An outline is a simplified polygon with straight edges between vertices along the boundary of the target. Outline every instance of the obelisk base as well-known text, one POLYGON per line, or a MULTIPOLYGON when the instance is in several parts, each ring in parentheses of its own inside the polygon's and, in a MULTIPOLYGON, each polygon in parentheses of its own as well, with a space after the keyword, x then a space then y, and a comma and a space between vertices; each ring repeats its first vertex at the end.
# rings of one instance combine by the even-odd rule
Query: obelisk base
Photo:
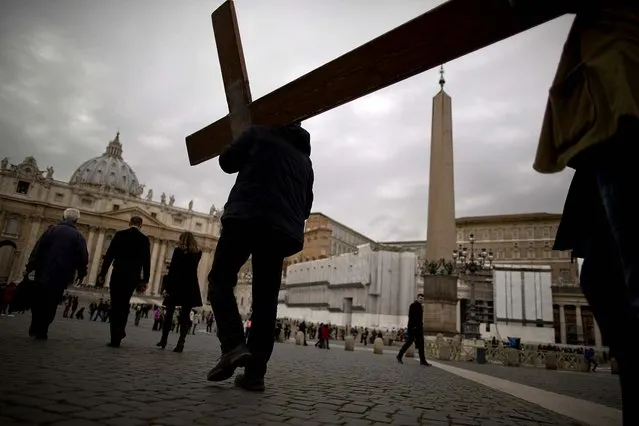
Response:
POLYGON ((424 278, 424 332, 428 335, 435 335, 440 333, 446 336, 452 336, 457 334, 457 277, 450 275, 426 275, 424 278))

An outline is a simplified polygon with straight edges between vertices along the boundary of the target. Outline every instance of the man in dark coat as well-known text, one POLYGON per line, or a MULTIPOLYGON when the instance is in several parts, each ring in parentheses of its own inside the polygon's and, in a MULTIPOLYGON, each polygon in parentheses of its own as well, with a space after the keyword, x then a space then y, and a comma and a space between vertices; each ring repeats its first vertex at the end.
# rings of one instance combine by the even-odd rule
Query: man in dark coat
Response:
POLYGON ((284 258, 301 250, 303 246, 305 221, 310 214, 313 198, 312 188, 314 177, 310 153, 310 134, 297 123, 278 127, 255 126, 247 130, 224 150, 219 159, 220 166, 226 173, 238 175, 223 211, 221 235, 216 248, 213 265, 209 275, 209 296, 217 323, 223 356, 207 377, 210 381, 221 381, 230 378, 237 367, 245 366, 245 374, 236 376, 236 385, 248 390, 263 390, 267 364, 273 349, 277 310, 277 302, 284 258), (252 288, 252 328, 246 343, 234 293, 240 268, 250 256, 252 260, 253 283, 252 288))
POLYGON ((415 343, 415 347, 417 348, 420 360, 420 364, 426 366, 430 366, 425 357, 424 346, 423 317, 423 306, 424 296, 420 292, 417 296, 415 301, 409 306, 409 317, 407 326, 408 332, 408 337, 397 356, 397 360, 399 363, 403 363, 402 359, 404 354, 413 343, 415 343))
POLYGON ((126 335, 125 331, 129 312, 130 300, 135 290, 140 292, 145 291, 150 275, 150 243, 148 237, 141 232, 142 218, 135 216, 130 219, 129 228, 116 232, 104 257, 102 267, 98 277, 98 285, 103 286, 109 268, 113 262, 113 269, 109 285, 111 302, 110 322, 111 340, 106 346, 118 348, 122 340, 126 335))
POLYGON ((80 214, 77 209, 70 208, 64 211, 62 221, 57 225, 49 227, 38 240, 31 253, 26 267, 25 276, 35 271, 34 299, 32 305, 32 318, 29 335, 39 340, 46 340, 48 336, 48 329, 55 317, 56 311, 66 288, 76 278, 79 284, 87 274, 88 256, 86 241, 76 227, 80 214))

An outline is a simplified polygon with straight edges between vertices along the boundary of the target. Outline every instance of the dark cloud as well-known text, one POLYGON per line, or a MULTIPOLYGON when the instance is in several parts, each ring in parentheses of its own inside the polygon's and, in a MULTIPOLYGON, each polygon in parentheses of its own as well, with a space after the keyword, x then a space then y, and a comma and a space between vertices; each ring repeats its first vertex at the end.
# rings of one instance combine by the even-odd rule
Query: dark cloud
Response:
MULTIPOLYGON (((54 165, 58 179, 68 179, 82 161, 100 154, 119 128, 125 157, 147 188, 176 195, 178 206, 194 198, 196 209, 207 210, 211 203, 223 205, 234 177, 222 174, 215 161, 189 168, 183 137, 227 113, 209 15, 222 1, 208 2, 95 2, 12 0, 0 4, 0 130, 3 152, 15 162, 34 154, 41 166, 54 165)), ((561 210, 571 173, 547 176, 536 174, 531 168, 549 86, 572 18, 565 17, 445 65, 446 89, 453 100, 457 216, 561 210)), ((437 70, 433 70, 305 122, 313 138, 313 159, 316 169, 316 209, 375 239, 418 239, 426 236, 431 102, 439 87, 437 70)), ((237 0, 237 11, 253 96, 257 98, 374 37, 441 3, 410 1, 401 8, 381 2, 374 4, 363 0, 293 3, 284 1, 260 2, 237 0)))

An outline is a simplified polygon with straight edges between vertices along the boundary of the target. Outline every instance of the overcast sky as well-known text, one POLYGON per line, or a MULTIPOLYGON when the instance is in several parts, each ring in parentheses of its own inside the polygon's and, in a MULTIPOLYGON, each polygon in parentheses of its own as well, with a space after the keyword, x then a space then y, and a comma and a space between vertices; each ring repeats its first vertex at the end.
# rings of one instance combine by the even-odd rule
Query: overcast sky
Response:
MULTIPOLYGON (((189 166, 184 137, 228 113, 209 14, 223 1, 167 1, 3 0, 0 6, 0 155, 18 163, 27 155, 35 156, 41 169, 53 165, 56 179, 66 181, 83 161, 101 154, 120 128, 125 160, 133 167, 140 182, 153 189, 157 199, 162 191, 176 196, 176 205, 185 206, 194 198, 196 210, 207 211, 212 203, 221 208, 236 177, 222 173, 216 159, 195 167, 189 166)), ((547 95, 572 18, 567 16, 445 65, 448 94, 452 95, 457 216, 534 212, 561 212, 571 174, 539 175, 531 169, 547 95)), ((304 122, 312 138, 316 177, 314 210, 322 212, 377 240, 422 239, 426 237, 431 103, 438 90, 438 73, 435 69, 304 122)), ((263 95, 437 5, 443 1, 337 0, 236 0, 236 6, 253 99, 263 95)))

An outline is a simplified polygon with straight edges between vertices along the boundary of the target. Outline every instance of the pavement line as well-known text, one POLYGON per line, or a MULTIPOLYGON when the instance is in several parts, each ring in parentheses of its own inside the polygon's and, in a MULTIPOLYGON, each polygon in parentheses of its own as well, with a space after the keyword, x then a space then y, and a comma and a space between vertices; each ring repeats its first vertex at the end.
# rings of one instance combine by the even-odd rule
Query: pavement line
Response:
POLYGON ((592 426, 610 426, 622 424, 622 414, 620 410, 592 402, 536 388, 464 369, 443 364, 428 360, 433 366, 456 375, 537 405, 549 410, 592 426))

